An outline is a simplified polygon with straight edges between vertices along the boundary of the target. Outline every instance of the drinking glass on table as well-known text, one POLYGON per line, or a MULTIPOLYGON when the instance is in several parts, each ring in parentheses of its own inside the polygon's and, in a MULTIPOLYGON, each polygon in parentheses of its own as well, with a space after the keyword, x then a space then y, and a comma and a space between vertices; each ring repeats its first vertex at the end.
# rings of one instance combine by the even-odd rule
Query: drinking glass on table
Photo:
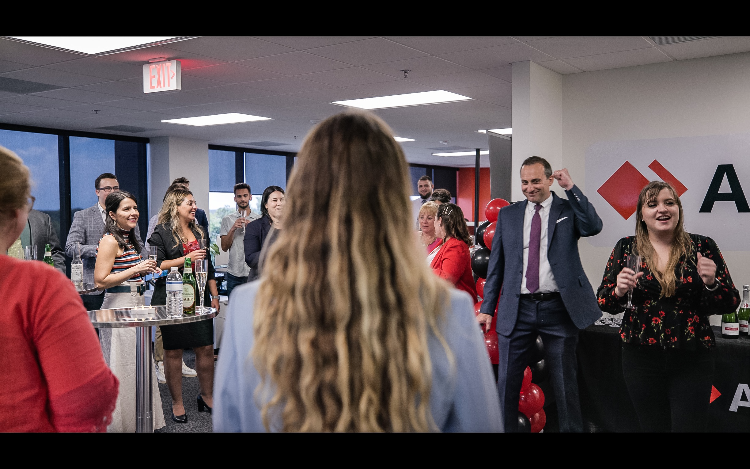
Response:
POLYGON ((28 245, 30 246, 25 246, 24 251, 24 259, 27 260, 36 260, 37 256, 37 254, 36 245, 28 245))

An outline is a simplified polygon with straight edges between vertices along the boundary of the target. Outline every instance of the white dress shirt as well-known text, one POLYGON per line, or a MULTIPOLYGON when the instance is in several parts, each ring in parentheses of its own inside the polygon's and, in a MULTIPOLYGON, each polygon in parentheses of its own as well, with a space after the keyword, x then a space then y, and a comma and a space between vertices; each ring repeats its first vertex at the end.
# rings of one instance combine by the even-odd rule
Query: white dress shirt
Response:
MULTIPOLYGON (((541 222, 540 249, 539 282, 539 289, 534 293, 542 293, 557 292, 558 288, 547 257, 547 253, 548 241, 547 237, 550 208, 553 198, 551 194, 545 201, 541 202, 542 207, 539 211, 541 222)), ((528 294, 532 293, 526 288, 526 273, 528 265, 528 260, 530 233, 532 220, 535 210, 535 203, 528 202, 524 217, 523 246, 523 277, 521 287, 521 294, 528 294)))

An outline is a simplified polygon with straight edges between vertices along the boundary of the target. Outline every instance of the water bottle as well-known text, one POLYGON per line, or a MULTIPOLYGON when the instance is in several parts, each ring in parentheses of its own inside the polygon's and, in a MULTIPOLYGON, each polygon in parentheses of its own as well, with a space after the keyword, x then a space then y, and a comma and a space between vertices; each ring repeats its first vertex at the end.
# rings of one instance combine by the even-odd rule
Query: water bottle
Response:
POLYGON ((174 318, 183 316, 183 301, 182 297, 183 289, 183 281, 177 267, 171 267, 171 268, 166 280, 166 291, 167 297, 166 301, 168 317, 174 318))

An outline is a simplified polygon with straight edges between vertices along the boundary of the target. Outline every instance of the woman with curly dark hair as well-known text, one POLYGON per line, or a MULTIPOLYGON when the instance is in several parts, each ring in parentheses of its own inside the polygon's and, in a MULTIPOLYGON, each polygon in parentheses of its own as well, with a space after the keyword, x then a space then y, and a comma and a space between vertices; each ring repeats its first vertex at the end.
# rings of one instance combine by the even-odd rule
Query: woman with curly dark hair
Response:
POLYGON ((443 243, 434 257, 430 265, 434 272, 439 276, 451 282, 458 289, 470 294, 473 302, 477 303, 477 293, 471 267, 471 258, 469 250, 471 240, 463 213, 460 207, 450 202, 439 206, 435 221, 436 231, 439 238, 443 239, 443 243))

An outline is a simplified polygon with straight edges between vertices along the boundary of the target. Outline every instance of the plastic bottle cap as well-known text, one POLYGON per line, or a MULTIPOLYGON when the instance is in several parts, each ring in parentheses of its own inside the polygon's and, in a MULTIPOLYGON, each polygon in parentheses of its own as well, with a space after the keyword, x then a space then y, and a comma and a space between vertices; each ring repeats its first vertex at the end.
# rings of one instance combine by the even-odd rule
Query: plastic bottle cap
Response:
POLYGON ((171 267, 171 271, 176 271, 178 270, 177 267, 171 267))

